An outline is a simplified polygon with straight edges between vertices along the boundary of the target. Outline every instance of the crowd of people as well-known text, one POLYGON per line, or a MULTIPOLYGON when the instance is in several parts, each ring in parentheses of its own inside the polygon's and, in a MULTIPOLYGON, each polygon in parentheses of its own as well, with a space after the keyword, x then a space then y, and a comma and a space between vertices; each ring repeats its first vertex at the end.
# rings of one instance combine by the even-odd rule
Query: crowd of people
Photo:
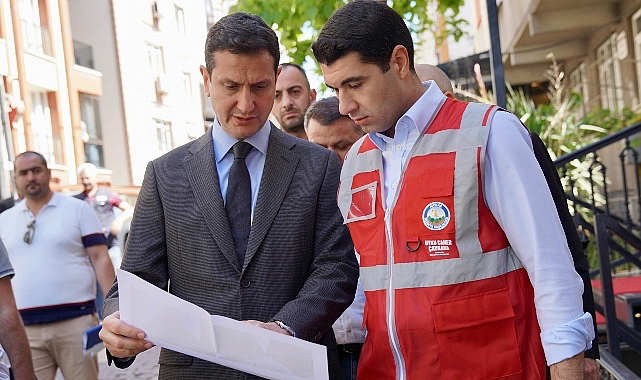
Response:
MULTIPOLYGON (((212 127, 199 138, 149 162, 135 207, 97 182, 98 169, 89 163, 78 166, 78 179, 84 190, 71 198, 51 190, 51 172, 43 155, 27 150, 14 160, 16 188, 24 199, 0 214, 0 348, 0 379, 54 379, 59 368, 66 380, 98 379, 97 358, 83 354, 81 335, 99 323, 109 365, 127 369, 140 353, 153 347, 142 329, 120 320, 117 268, 121 268, 209 312, 326 346, 329 379, 368 379, 599 379, 593 307, 584 253, 573 244, 576 231, 565 225, 567 207, 563 204, 544 148, 514 115, 496 106, 458 101, 448 77, 434 65, 415 64, 413 41, 403 18, 382 1, 356 0, 336 10, 311 46, 326 84, 336 95, 318 99, 301 65, 281 62, 277 34, 258 16, 240 12, 223 17, 209 29, 200 73, 216 117, 212 127), (124 257, 116 240, 127 220, 132 220, 124 257)), ((250 379, 256 376, 164 348, 160 352, 159 379, 250 379)))

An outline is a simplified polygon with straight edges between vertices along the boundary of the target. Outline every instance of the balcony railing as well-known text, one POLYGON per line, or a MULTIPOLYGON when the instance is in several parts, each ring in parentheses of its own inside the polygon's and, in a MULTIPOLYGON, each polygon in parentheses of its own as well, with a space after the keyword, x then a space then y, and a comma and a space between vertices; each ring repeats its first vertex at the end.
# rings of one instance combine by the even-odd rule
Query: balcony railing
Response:
POLYGON ((52 56, 51 42, 49 30, 45 27, 33 23, 25 20, 21 20, 23 44, 26 50, 32 52, 52 56))
POLYGON ((95 69, 94 65, 93 48, 92 46, 79 42, 74 40, 73 43, 75 64, 86 68, 95 69))

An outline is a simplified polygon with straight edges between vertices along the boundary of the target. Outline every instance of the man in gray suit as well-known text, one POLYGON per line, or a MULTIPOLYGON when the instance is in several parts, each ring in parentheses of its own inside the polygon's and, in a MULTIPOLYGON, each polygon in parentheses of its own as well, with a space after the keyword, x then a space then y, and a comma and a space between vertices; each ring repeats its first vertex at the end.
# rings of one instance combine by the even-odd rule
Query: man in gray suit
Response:
MULTIPOLYGON (((312 143, 285 134, 268 121, 274 98, 279 58, 277 35, 257 16, 236 12, 223 18, 210 28, 205 47, 206 67, 201 66, 206 92, 217 115, 213 127, 203 136, 149 163, 135 210, 122 268, 214 314, 229 317, 327 346, 330 378, 340 378, 335 341, 331 326, 353 300, 358 274, 358 268, 349 234, 343 223, 336 201, 340 164, 335 154, 312 143), (252 145, 245 159, 251 182, 251 226, 248 239, 242 244, 231 226, 235 221, 224 208, 238 194, 227 189, 234 155, 230 148, 240 140, 252 145), (238 246, 245 244, 247 248, 239 253, 238 246)), ((105 300, 103 327, 100 334, 108 350, 108 357, 119 367, 127 367, 137 354, 151 347, 151 343, 145 340, 143 331, 120 320, 118 311, 118 290, 116 282, 105 300)), ((159 379, 247 379, 255 377, 219 365, 164 349, 160 353, 159 379)))

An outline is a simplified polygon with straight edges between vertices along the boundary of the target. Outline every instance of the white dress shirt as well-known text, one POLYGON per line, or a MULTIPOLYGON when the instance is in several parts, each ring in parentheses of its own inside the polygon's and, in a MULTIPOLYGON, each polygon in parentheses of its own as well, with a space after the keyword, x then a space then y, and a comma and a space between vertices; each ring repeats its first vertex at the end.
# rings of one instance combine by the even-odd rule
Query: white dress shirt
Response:
MULTIPOLYGON (((491 124, 485 156, 483 191, 486 203, 507 237, 512 247, 527 271, 535 292, 535 303, 544 351, 549 365, 574 356, 590 347, 594 334, 591 315, 583 312, 582 300, 583 286, 581 278, 576 272, 562 227, 546 181, 534 155, 528 131, 513 114, 506 112, 496 112, 491 124)), ((427 90, 419 99, 397 122, 393 139, 379 133, 369 135, 383 154, 384 209, 393 205, 403 166, 413 145, 426 128, 440 107, 445 97, 432 80, 423 83, 427 90)))
MULTIPOLYGON (((359 277, 357 285, 355 296, 353 303, 348 307, 332 326, 336 337, 337 344, 340 345, 358 343, 363 343, 365 340, 366 333, 363 327, 363 321, 365 298, 364 292, 359 277)), ((360 265, 360 255, 355 251, 356 257, 360 265)))

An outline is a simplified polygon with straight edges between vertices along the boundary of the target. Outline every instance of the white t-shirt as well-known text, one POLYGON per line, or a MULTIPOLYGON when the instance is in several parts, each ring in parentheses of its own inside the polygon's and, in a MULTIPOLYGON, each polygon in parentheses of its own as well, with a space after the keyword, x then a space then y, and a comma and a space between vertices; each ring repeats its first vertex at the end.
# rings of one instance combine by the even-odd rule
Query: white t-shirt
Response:
POLYGON ((96 279, 94 270, 83 243, 83 238, 91 239, 91 235, 97 234, 104 237, 101 224, 95 212, 88 203, 69 196, 54 193, 49 202, 34 216, 26 206, 26 202, 20 202, 10 209, 0 214, 0 237, 6 248, 16 273, 12 280, 12 284, 18 310, 40 307, 92 301, 96 293, 96 279), (31 244, 27 244, 23 238, 28 230, 27 225, 35 219, 35 229, 31 244))

